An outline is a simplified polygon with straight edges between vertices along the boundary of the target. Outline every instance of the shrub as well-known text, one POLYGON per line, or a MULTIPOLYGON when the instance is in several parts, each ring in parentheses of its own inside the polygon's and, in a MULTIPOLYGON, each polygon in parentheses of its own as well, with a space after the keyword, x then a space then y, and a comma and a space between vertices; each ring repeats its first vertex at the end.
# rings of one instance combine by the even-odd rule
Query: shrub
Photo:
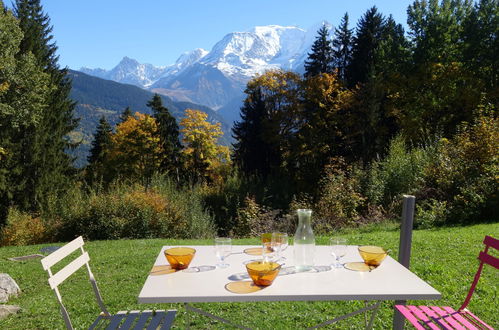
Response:
POLYGON ((325 169, 325 174, 319 185, 321 194, 314 210, 317 214, 315 228, 320 233, 325 232, 329 232, 340 227, 354 224, 360 219, 359 210, 363 205, 365 198, 359 193, 360 189, 359 180, 353 167, 345 164, 343 158, 338 158, 325 169))
POLYGON ((235 225, 230 232, 231 236, 241 237, 258 236, 264 233, 276 231, 283 232, 289 232, 289 223, 287 217, 281 217, 281 210, 274 210, 268 207, 260 205, 256 202, 254 198, 246 197, 242 208, 238 209, 235 225))
POLYGON ((444 224, 447 219, 448 214, 446 202, 433 199, 429 199, 416 204, 416 209, 414 221, 415 221, 415 226, 419 228, 430 228, 444 224))
POLYGON ((87 193, 80 191, 68 194, 65 204, 72 206, 59 208, 58 215, 63 222, 59 232, 60 239, 66 240, 78 235, 83 235, 89 239, 147 238, 159 237, 172 238, 201 238, 214 236, 214 228, 212 218, 203 208, 199 196, 189 191, 185 191, 177 187, 172 183, 161 177, 152 180, 149 189, 137 184, 132 185, 116 184, 103 192, 91 190, 87 193))
POLYGON ((364 191, 369 203, 375 205, 381 205, 390 209, 400 201, 403 194, 414 194, 424 186, 425 182, 425 170, 434 157, 435 146, 431 144, 425 147, 416 147, 409 150, 402 136, 397 136, 391 141, 387 155, 383 160, 377 160, 373 161, 368 171, 367 178, 363 191, 364 191))
POLYGON ((447 203, 448 211, 447 222, 460 223, 467 223, 482 220, 497 220, 497 207, 499 200, 499 120, 492 108, 481 107, 478 111, 475 121, 470 124, 463 123, 457 134, 451 139, 441 139, 439 146, 438 159, 427 169, 427 179, 430 185, 435 187, 440 198, 447 203))
POLYGON ((36 244, 42 243, 48 241, 48 234, 46 226, 40 217, 32 217, 31 215, 19 211, 14 208, 10 208, 9 211, 6 225, 2 228, 0 236, 0 246, 9 245, 16 245, 18 246, 36 244))

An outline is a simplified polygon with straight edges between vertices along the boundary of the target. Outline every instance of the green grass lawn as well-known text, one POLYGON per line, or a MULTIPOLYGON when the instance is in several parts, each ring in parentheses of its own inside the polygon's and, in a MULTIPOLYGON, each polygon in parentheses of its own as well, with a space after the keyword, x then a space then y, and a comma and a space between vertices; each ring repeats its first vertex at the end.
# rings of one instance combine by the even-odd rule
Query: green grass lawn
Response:
MULTIPOLYGON (((413 303, 444 305, 459 307, 465 296, 478 265, 477 257, 485 234, 499 237, 499 223, 432 230, 418 230, 413 233, 413 245, 411 263, 411 270, 443 294, 440 301, 409 301, 413 303)), ((178 240, 152 239, 145 240, 94 241, 86 243, 86 250, 90 253, 92 270, 99 284, 104 300, 110 311, 141 309, 179 309, 174 325, 177 328, 186 328, 185 310, 181 304, 137 304, 137 297, 161 246, 182 244, 189 245, 211 244, 210 240, 178 240)), ((11 257, 37 253, 43 245, 33 246, 0 248, 0 273, 9 273, 16 281, 24 292, 8 303, 22 306, 22 313, 0 321, 0 329, 63 329, 64 325, 54 293, 48 286, 47 273, 43 270, 39 259, 17 262, 6 260, 11 257)), ((258 302, 254 303, 210 303, 193 305, 252 328, 269 329, 282 329, 305 328, 362 306, 362 302, 258 302)), ((94 302, 91 288, 84 268, 61 286, 62 295, 76 328, 81 329, 89 326, 98 313, 98 307, 94 302)), ((469 308, 477 315, 495 328, 499 327, 497 298, 498 272, 491 267, 486 267, 469 308)), ((380 245, 392 250, 392 256, 396 258, 398 247, 399 233, 397 229, 384 227, 345 231, 341 234, 349 239, 349 244, 369 244, 380 245)), ((375 329, 391 328, 393 311, 391 302, 384 302, 375 320, 375 329)), ((228 328, 227 326, 198 315, 190 315, 191 327, 198 329, 228 328)), ((358 316, 336 324, 335 329, 362 328, 363 316, 358 316)), ((257 244, 258 239, 235 240, 235 244, 257 244)), ((327 237, 318 237, 318 244, 326 244, 327 237)))

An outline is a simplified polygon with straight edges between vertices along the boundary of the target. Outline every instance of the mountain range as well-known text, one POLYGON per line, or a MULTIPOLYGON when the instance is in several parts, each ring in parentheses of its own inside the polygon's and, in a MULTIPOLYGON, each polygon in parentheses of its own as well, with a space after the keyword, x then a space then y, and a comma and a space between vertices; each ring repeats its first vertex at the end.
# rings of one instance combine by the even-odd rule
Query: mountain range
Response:
POLYGON ((267 70, 279 68, 296 71, 302 73, 304 64, 316 35, 319 25, 306 31, 297 27, 270 25, 257 27, 245 32, 233 32, 226 35, 208 51, 200 48, 181 54, 174 64, 164 67, 160 67, 149 64, 143 64, 131 58, 124 57, 117 66, 110 70, 81 68, 81 72, 97 77, 122 83, 131 84, 144 89, 170 97, 174 101, 191 102, 204 105, 220 113, 226 120, 230 124, 239 118, 239 112, 244 96, 244 90, 248 81, 256 75, 262 73, 267 70))

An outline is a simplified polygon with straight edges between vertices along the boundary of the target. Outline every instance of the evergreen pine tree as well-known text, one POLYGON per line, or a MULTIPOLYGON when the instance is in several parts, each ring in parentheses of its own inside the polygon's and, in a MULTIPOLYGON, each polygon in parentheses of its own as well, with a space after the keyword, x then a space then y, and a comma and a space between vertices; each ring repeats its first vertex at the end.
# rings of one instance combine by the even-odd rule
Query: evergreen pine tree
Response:
POLYGON ((104 163, 106 150, 109 146, 111 142, 111 138, 112 128, 103 115, 100 119, 94 135, 94 139, 92 143, 92 146, 89 152, 89 156, 87 158, 89 165, 96 163, 104 163))
POLYGON ((164 151, 164 155, 160 167, 162 172, 169 173, 174 173, 179 181, 179 169, 181 165, 181 152, 182 146, 179 139, 179 128, 175 118, 170 113, 168 109, 162 105, 161 97, 157 94, 154 94, 153 98, 146 105, 153 110, 154 117, 158 125, 158 129, 160 140, 160 144, 164 151))
POLYGON ((311 53, 308 54, 308 58, 305 62, 305 77, 312 77, 317 75, 321 73, 331 73, 333 70, 333 51, 331 43, 329 36, 329 30, 325 24, 318 30, 318 36, 313 44, 311 49, 311 53))
POLYGON ((101 182, 103 181, 108 182, 113 178, 109 175, 111 169, 106 167, 109 165, 108 158, 108 153, 111 147, 111 140, 112 128, 104 116, 102 116, 97 127, 89 154, 87 158, 88 162, 88 165, 86 169, 86 178, 89 184, 96 182, 101 182))
POLYGON ((133 113, 130 108, 131 107, 127 106, 120 116, 119 119, 120 119, 120 123, 125 122, 129 117, 133 115, 133 113))
POLYGON ((261 90, 261 88, 257 88, 252 90, 246 89, 247 96, 241 109, 241 121, 235 123, 233 129, 233 137, 236 141, 234 145, 233 160, 245 174, 253 175, 260 175, 264 177, 270 173, 270 168, 267 156, 268 152, 268 146, 266 142, 263 138, 264 122, 266 118, 266 109, 261 90))
MULTIPOLYGON (((2 1, 0 0, 0 33, 1 37, 0 56, 0 200, 0 226, 4 223, 9 207, 16 205, 20 208, 25 206, 18 203, 22 196, 25 196, 25 191, 32 191, 28 181, 25 177, 27 167, 25 162, 30 156, 30 149, 26 150, 29 134, 35 130, 39 124, 43 113, 47 107, 46 100, 50 92, 50 77, 38 66, 35 57, 30 53, 19 56, 19 45, 23 36, 18 20, 14 18, 12 12, 5 9, 2 1)), ((25 201, 30 201, 26 197, 25 201)))
POLYGON ((377 8, 373 6, 362 16, 357 25, 355 38, 353 38, 352 53, 352 58, 349 66, 347 70, 348 82, 350 86, 355 86, 358 82, 362 83, 367 81, 369 77, 375 75, 376 69, 376 52, 384 35, 385 19, 382 14, 378 12, 377 8))
POLYGON ((21 144, 24 150, 23 169, 20 175, 26 183, 26 189, 17 196, 17 202, 23 208, 34 210, 44 207, 50 194, 58 194, 68 188, 74 171, 72 164, 73 159, 64 152, 76 146, 69 141, 67 136, 78 125, 73 116, 75 104, 70 98, 71 83, 66 76, 67 70, 59 68, 58 63, 57 48, 51 35, 52 29, 48 15, 44 13, 39 0, 16 0, 14 7, 14 14, 18 18, 20 27, 23 32, 23 38, 21 42, 19 56, 29 52, 34 55, 39 66, 50 75, 50 83, 53 88, 46 100, 46 107, 36 128, 27 130, 22 134, 23 138, 21 144))
POLYGON ((348 13, 345 13, 340 23, 339 27, 335 29, 334 38, 332 42, 333 52, 333 61, 334 65, 337 69, 339 78, 343 81, 347 80, 346 74, 346 70, 351 61, 351 57, 352 39, 353 29, 348 29, 349 19, 348 13))

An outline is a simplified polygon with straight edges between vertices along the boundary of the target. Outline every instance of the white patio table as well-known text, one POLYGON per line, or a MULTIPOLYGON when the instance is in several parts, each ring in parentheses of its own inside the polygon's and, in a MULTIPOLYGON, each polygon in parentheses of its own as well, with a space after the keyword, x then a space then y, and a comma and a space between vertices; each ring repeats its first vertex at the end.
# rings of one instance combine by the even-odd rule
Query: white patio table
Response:
MULTIPOLYGON (((166 269, 168 264, 163 252, 168 246, 164 246, 159 253, 152 270, 147 278, 138 298, 138 303, 185 303, 186 309, 205 315, 226 323, 234 325, 229 321, 189 305, 196 302, 238 302, 261 301, 343 301, 360 300, 366 302, 366 307, 353 312, 322 323, 315 327, 323 326, 363 312, 372 311, 370 320, 366 320, 366 328, 371 328, 375 314, 382 300, 419 300, 440 299, 441 294, 417 276, 389 256, 383 262, 380 266, 369 272, 354 271, 344 268, 330 268, 333 261, 329 246, 316 246, 315 255, 315 267, 309 272, 293 272, 293 247, 289 246, 283 253, 285 265, 271 286, 252 293, 235 293, 226 289, 226 284, 237 281, 252 281, 247 274, 244 262, 261 257, 245 254, 245 250, 256 246, 233 245, 231 254, 226 260, 231 266, 222 269, 213 267, 217 262, 213 246, 190 246, 196 249, 196 254, 188 269, 167 274, 160 269, 166 269)), ((340 260, 344 263, 362 261, 356 246, 348 246, 347 255, 340 260)))

